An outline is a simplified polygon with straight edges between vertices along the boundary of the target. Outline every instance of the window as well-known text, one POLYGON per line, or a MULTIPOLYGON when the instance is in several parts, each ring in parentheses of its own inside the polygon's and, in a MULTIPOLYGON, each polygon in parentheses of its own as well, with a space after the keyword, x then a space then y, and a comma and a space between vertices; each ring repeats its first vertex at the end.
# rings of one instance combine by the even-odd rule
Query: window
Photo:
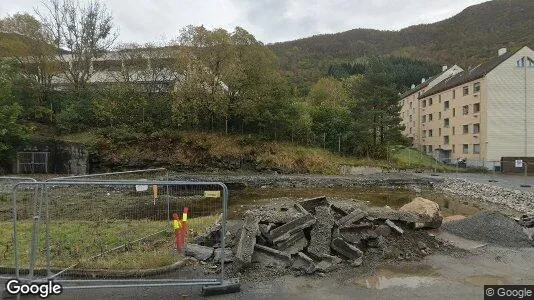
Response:
POLYGON ((428 145, 428 152, 431 153, 432 151, 432 145, 428 145))
POLYGON ((468 134, 469 132, 469 125, 463 125, 463 134, 468 134))
POLYGON ((412 115, 410 115, 409 118, 410 122, 413 120, 412 115))
POLYGON ((455 90, 453 90, 452 93, 452 99, 455 99, 456 95, 455 90))
POLYGON ((525 66, 525 57, 523 57, 517 61, 517 67, 524 68, 525 66))
POLYGON ((480 103, 475 103, 473 106, 473 113, 479 113, 480 111, 480 103))
POLYGON ((429 98, 428 102, 428 106, 431 106, 433 102, 432 98, 429 98))
POLYGON ((463 154, 468 154, 469 152, 469 145, 467 144, 463 144, 463 154))
POLYGON ((429 114, 428 116, 428 120, 429 122, 433 120, 433 118, 432 114, 429 114))
POLYGON ((438 131, 438 135, 441 136, 441 128, 439 128, 438 131))
POLYGON ((473 154, 480 154, 480 144, 473 144, 473 154))
POLYGON ((465 115, 469 114, 469 105, 466 105, 462 107, 463 111, 463 115, 465 115))
POLYGON ((455 135, 455 128, 453 125, 452 130, 452 134, 455 135))
POLYGON ((439 103, 441 103, 441 95, 437 96, 439 97, 439 103))
POLYGON ((423 130, 422 133, 423 138, 426 137, 426 130, 423 130))
POLYGON ((526 58, 528 59, 528 67, 533 68, 534 68, 534 60, 530 58, 526 58))
POLYGON ((445 101, 444 104, 444 109, 445 111, 449 109, 449 101, 445 101))
POLYGON ((455 108, 453 108, 453 111, 452 116, 455 117, 455 108))
POLYGON ((444 142, 442 142, 446 145, 450 144, 449 143, 449 136, 444 136, 444 142))
POLYGON ((409 133, 412 134, 412 128, 410 126, 409 130, 409 133))
POLYGON ((463 89, 463 95, 465 96, 469 94, 469 88, 468 86, 464 86, 463 89))
POLYGON ((426 107, 426 100, 423 100, 422 102, 422 106, 423 108, 426 107))
POLYGON ((409 104, 409 107, 412 108, 412 102, 410 100, 409 104))
POLYGON ((481 92, 480 91, 480 82, 476 82, 475 84, 474 82, 473 89, 473 93, 481 92))
POLYGON ((441 112, 439 112, 438 115, 438 119, 441 120, 441 112))
POLYGON ((425 123, 426 121, 426 115, 423 115, 422 118, 422 123, 425 123))
POLYGON ((450 124, 449 118, 445 118, 444 121, 444 126, 445 128, 449 128, 450 124))
POLYGON ((474 124, 473 125, 473 134, 477 134, 480 133, 480 124, 478 123, 474 124))
POLYGON ((432 130, 428 130, 428 137, 432 137, 433 135, 433 131, 432 130))
POLYGON ((452 145, 452 153, 455 153, 455 145, 452 145))

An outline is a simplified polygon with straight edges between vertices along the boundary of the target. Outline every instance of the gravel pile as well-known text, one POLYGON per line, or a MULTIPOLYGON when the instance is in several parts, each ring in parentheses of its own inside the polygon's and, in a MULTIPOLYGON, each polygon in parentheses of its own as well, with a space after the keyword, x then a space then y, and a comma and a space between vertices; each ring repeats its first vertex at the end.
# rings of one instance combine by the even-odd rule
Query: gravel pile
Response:
POLYGON ((442 228, 452 233, 465 238, 494 244, 507 247, 532 247, 534 245, 523 231, 523 227, 519 225, 516 221, 496 211, 482 211, 464 219, 443 224, 442 228))
POLYGON ((480 200, 486 202, 503 205, 526 214, 530 214, 534 213, 534 194, 526 191, 519 190, 515 190, 487 184, 477 183, 465 179, 451 178, 444 178, 444 180, 437 180, 434 183, 434 188, 445 192, 457 195, 480 200))

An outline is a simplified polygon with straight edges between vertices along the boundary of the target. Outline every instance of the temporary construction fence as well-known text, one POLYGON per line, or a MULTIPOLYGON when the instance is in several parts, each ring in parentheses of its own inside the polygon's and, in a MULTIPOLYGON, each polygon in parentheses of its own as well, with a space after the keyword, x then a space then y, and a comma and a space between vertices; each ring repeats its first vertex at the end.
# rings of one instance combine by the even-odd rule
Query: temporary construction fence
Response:
MULTIPOLYGON (((223 183, 209 182, 190 182, 158 180, 88 180, 89 175, 76 178, 60 178, 42 182, 20 182, 14 185, 12 193, 12 219, 13 236, 7 248, 12 249, 1 264, 4 272, 23 281, 37 282, 52 279, 63 284, 64 289, 173 286, 193 285, 216 286, 225 284, 225 246, 228 193, 227 187, 223 183), (214 226, 220 226, 220 236, 213 236, 214 242, 218 244, 217 270, 211 274, 203 274, 173 272, 173 278, 164 279, 140 278, 135 270, 152 269, 176 264, 184 259, 176 237, 187 235, 186 240, 209 231, 214 226), (109 277, 129 275, 134 279, 94 279, 95 274, 109 277), (172 214, 179 214, 179 220, 172 226, 172 214), (183 216, 184 209, 189 211, 188 216, 183 216), (27 197, 28 192, 34 197, 27 197)), ((102 176, 118 175, 108 173, 102 176)))

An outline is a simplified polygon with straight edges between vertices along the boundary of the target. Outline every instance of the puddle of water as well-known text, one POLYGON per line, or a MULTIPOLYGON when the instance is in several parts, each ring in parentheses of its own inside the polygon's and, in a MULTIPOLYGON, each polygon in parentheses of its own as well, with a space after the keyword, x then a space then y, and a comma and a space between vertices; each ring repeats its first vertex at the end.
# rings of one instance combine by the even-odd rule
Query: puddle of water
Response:
POLYGON ((465 282, 476 286, 493 285, 500 285, 509 284, 510 280, 506 277, 502 276, 490 275, 478 275, 474 276, 469 276, 464 278, 465 282))
POLYGON ((356 284, 362 286, 372 289, 384 289, 394 287, 417 288, 423 286, 431 285, 439 282, 439 278, 437 272, 429 266, 385 266, 380 268, 376 274, 368 278, 360 279, 355 281, 356 284))
MULTIPOLYGON (((412 190, 397 189, 393 190, 389 189, 347 188, 339 188, 286 188, 246 189, 230 193, 229 206, 230 218, 238 217, 251 206, 271 203, 275 202, 278 204, 285 202, 291 203, 293 201, 320 196, 324 196, 341 200, 353 200, 360 201, 370 206, 376 206, 381 207, 387 205, 394 209, 397 209, 410 201, 418 195, 412 190)), ((440 207, 444 216, 459 215, 464 215, 468 216, 478 212, 480 208, 471 205, 462 200, 449 195, 442 194, 431 191, 423 191, 421 196, 436 202, 440 207)))

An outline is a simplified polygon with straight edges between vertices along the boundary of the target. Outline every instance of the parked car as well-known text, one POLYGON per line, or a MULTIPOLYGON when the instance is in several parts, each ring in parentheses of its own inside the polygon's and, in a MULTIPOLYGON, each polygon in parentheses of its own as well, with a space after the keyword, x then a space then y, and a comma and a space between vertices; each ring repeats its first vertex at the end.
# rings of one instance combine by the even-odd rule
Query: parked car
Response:
POLYGON ((467 166, 466 162, 466 158, 460 158, 459 160, 458 158, 457 165, 459 167, 466 168, 467 166))

